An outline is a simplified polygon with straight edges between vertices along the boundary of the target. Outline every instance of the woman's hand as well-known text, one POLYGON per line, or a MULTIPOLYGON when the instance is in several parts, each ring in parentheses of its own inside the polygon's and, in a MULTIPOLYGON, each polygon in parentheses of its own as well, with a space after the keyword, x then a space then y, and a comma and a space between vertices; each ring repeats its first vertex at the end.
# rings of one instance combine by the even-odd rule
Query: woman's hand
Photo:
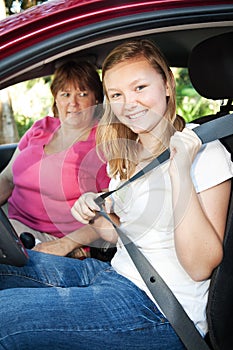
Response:
POLYGON ((169 171, 170 175, 174 175, 177 171, 181 170, 183 175, 185 171, 189 172, 193 162, 202 144, 201 141, 195 133, 190 129, 184 128, 182 132, 176 131, 170 140, 170 166, 169 171))
POLYGON ((91 220, 95 218, 96 214, 96 212, 100 211, 100 207, 95 203, 94 199, 95 199, 100 195, 97 193, 88 192, 79 197, 79 198, 74 204, 71 210, 71 212, 75 219, 84 224, 88 224, 91 220))
POLYGON ((76 242, 71 239, 67 237, 64 237, 62 238, 47 242, 43 242, 36 245, 33 249, 33 250, 49 254, 52 254, 60 256, 65 256, 75 248, 76 248, 77 244, 76 242))

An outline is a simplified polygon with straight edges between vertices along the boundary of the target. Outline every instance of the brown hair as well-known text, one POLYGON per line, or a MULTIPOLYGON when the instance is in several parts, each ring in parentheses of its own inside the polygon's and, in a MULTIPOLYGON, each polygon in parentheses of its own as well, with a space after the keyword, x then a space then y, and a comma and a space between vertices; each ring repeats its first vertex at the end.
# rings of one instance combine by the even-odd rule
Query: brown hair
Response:
POLYGON ((58 112, 55 100, 58 92, 63 89, 69 84, 74 84, 72 85, 77 86, 82 90, 89 90, 93 92, 95 96, 97 103, 102 104, 103 100, 103 90, 101 81, 98 73, 94 65, 87 61, 67 61, 57 68, 54 74, 53 80, 50 88, 54 99, 52 108, 54 116, 58 118, 58 112))
MULTIPOLYGON (((101 149, 109 163, 110 167, 110 175, 114 177, 119 174, 121 179, 125 179, 131 176, 135 169, 137 162, 138 149, 135 145, 135 140, 137 139, 137 135, 126 126, 119 122, 117 118, 112 111, 109 103, 105 85, 104 82, 104 78, 107 71, 115 66, 116 64, 139 57, 144 57, 150 64, 162 77, 165 83, 167 83, 169 91, 169 96, 167 99, 167 109, 164 117, 173 125, 175 129, 181 131, 184 127, 185 123, 182 117, 176 115, 176 92, 174 78, 171 70, 165 58, 159 48, 154 45, 154 43, 148 40, 131 40, 133 41, 126 42, 113 49, 104 61, 102 69, 103 85, 106 96, 106 102, 105 111, 101 121, 101 125, 98 129, 97 143, 101 145, 101 149)), ((161 153, 162 149, 158 151, 161 153)))

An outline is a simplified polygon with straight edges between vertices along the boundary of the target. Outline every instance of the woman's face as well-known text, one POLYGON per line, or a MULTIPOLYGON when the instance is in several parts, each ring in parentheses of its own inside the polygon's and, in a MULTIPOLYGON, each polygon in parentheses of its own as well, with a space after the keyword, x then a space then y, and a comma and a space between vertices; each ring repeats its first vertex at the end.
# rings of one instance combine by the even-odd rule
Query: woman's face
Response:
POLYGON ((106 71, 105 76, 105 84, 106 90, 112 110, 119 120, 137 134, 153 131, 164 116, 167 108, 167 104, 168 88, 162 77, 149 63, 144 57, 140 57, 140 58, 128 60, 118 64, 114 67, 106 71))
POLYGON ((93 92, 89 90, 80 90, 78 86, 74 86, 73 84, 69 84, 62 90, 58 91, 56 98, 56 103, 60 120, 64 122, 68 123, 74 126, 83 127, 88 126, 92 123, 95 107, 96 101, 95 96, 93 92))

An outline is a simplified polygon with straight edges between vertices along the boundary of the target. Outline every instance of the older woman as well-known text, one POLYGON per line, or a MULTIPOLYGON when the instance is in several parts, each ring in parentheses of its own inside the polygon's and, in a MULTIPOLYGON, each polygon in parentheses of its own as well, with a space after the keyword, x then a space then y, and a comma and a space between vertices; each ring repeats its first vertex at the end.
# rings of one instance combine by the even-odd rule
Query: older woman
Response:
POLYGON ((99 118, 98 105, 102 105, 103 97, 102 84, 98 74, 93 65, 87 62, 77 62, 73 61, 64 63, 56 70, 51 87, 51 91, 54 98, 53 111, 54 117, 47 116, 35 122, 22 138, 10 163, 0 176, 0 205, 8 199, 9 217, 18 234, 24 231, 30 232, 41 242, 54 240, 53 242, 43 243, 37 246, 37 250, 61 255, 65 255, 74 248, 77 242, 63 236, 81 228, 82 224, 74 219, 70 212, 71 207, 79 196, 86 191, 101 191, 108 187, 109 179, 106 173, 106 165, 99 158, 96 153, 95 140, 96 129, 99 118), (53 239, 65 238, 58 242, 53 239))

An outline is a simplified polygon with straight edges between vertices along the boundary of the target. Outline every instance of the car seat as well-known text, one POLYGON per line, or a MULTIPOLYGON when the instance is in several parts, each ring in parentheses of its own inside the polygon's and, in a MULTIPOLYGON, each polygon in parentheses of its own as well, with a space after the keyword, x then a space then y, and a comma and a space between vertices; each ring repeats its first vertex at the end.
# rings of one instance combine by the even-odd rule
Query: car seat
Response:
MULTIPOLYGON (((207 317, 209 328, 208 339, 207 341, 212 349, 217 350, 229 350, 233 349, 233 187, 232 185, 224 242, 224 256, 222 262, 215 270, 211 279, 207 309, 207 317)), ((233 32, 228 32, 208 39, 202 42, 195 47, 190 55, 189 64, 189 72, 191 81, 194 87, 200 95, 209 99, 227 99, 232 102, 233 94, 233 32)), ((233 155, 233 135, 220 140, 233 155)), ((228 114, 232 109, 232 105, 228 102, 229 110, 224 110, 224 114, 228 114)), ((211 119, 218 117, 220 113, 211 116, 211 119)), ((233 114, 228 116, 233 117, 233 114)))
MULTIPOLYGON (((218 117, 226 114, 233 110, 232 100, 233 78, 232 60, 233 50, 233 32, 229 32, 213 37, 212 37, 199 44, 193 49, 189 59, 189 73, 190 79, 194 87, 200 95, 208 99, 219 100, 229 99, 226 105, 222 105, 220 110, 216 116, 218 117)), ((214 114, 211 118, 215 118, 214 114)), ((203 121, 199 117, 198 120, 203 121)), ((204 120, 207 121, 207 120, 204 116, 204 120)))
POLYGON ((12 156, 16 149, 17 145, 16 143, 11 143, 13 144, 6 144, 0 145, 0 171, 1 173, 9 162, 12 156))

